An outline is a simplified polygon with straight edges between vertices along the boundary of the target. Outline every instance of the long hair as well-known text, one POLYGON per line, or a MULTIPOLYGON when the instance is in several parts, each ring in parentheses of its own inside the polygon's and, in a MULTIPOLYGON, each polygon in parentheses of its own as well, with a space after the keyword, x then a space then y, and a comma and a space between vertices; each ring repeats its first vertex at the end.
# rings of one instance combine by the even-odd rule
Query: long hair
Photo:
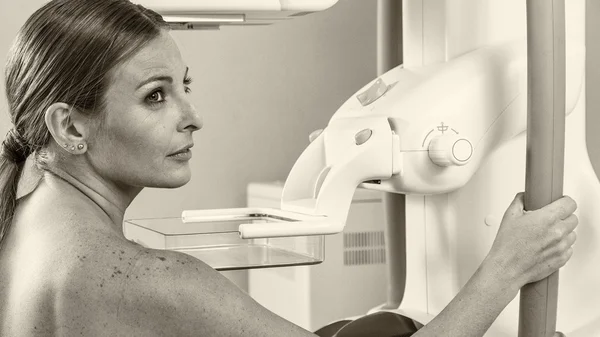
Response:
POLYGON ((106 105, 105 97, 110 81, 110 71, 116 66, 129 58, 139 49, 160 35, 161 29, 169 29, 167 25, 159 14, 126 0, 54 0, 37 10, 26 22, 19 32, 9 53, 5 73, 5 85, 9 111, 13 127, 2 144, 0 155, 0 249, 9 229, 17 206, 16 193, 19 178, 26 158, 32 154, 39 165, 44 167, 46 145, 50 142, 51 136, 45 124, 45 112, 51 104, 61 102, 91 116, 101 118, 106 105))

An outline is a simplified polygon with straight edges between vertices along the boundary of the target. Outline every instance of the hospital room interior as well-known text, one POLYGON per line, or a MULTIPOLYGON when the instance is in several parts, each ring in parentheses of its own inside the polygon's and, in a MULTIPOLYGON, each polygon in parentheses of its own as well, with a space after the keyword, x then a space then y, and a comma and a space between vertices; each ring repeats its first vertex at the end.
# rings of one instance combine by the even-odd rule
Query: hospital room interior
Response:
MULTIPOLYGON (((151 248, 179 250, 203 259, 262 305, 282 317, 313 332, 339 321, 385 310, 402 315, 417 328, 439 313, 475 270, 492 243, 503 211, 515 193, 526 190, 526 77, 526 0, 337 0, 321 10, 303 13, 268 24, 225 24, 194 29, 171 30, 195 81, 189 98, 205 121, 202 130, 194 134, 194 156, 191 160, 192 180, 178 189, 145 189, 128 208, 123 229, 128 239, 151 248), (379 155, 370 144, 389 140, 377 138, 379 129, 392 129, 388 152, 407 149, 404 155, 379 155), (310 188, 316 207, 293 219, 286 217, 311 207, 293 200, 310 188), (391 166, 389 176, 362 166, 375 153, 378 160, 391 166), (353 144, 367 150, 346 156, 346 143, 335 141, 350 134, 353 144), (317 219, 320 211, 334 208, 335 225, 317 219), (245 253, 254 255, 246 260, 238 258, 245 253), (457 145, 448 152, 447 142, 457 145)), ((595 0, 565 0, 566 49, 564 191, 579 203, 580 234, 572 261, 560 270, 558 294, 548 296, 559 303, 554 324, 569 337, 600 337, 600 274, 598 267, 600 231, 597 205, 600 201, 600 131, 600 2, 595 0)), ((0 54, 6 55, 20 26, 45 0, 0 1, 0 54)), ((509 305, 487 333, 488 337, 516 336, 519 326, 519 298, 509 305)), ((11 129, 5 95, 0 95, 0 135, 11 129)), ((5 91, 3 73, 0 90, 5 91)))

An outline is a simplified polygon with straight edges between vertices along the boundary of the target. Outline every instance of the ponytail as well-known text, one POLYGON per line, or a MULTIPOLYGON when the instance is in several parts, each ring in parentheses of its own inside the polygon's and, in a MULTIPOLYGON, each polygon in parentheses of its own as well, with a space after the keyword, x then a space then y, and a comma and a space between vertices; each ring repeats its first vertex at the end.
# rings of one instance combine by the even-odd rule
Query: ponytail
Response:
POLYGON ((7 135, 1 146, 0 159, 0 249, 2 248, 12 222, 17 203, 16 197, 17 189, 21 171, 27 157, 31 152, 30 148, 18 133, 13 128, 7 135))

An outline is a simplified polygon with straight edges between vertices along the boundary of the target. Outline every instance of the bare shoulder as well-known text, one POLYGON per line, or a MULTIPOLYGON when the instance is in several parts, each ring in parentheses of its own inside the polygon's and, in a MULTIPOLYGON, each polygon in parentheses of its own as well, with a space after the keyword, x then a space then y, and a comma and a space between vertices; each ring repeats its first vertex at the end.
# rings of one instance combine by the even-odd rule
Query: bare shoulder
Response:
POLYGON ((201 261, 189 255, 173 251, 157 250, 142 248, 136 255, 133 267, 127 270, 127 282, 123 288, 123 299, 118 310, 129 315, 129 320, 138 324, 151 324, 155 327, 154 331, 161 331, 158 335, 173 336, 285 336, 296 337, 313 335, 272 313, 261 306, 222 275, 201 261))

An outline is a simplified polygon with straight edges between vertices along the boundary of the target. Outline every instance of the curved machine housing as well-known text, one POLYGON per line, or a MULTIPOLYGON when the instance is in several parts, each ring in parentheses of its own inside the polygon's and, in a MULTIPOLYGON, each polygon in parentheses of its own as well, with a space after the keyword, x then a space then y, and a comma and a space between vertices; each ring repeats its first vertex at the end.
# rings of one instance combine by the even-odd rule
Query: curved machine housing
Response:
MULTIPOLYGON (((431 195, 451 192, 466 185, 493 150, 526 130, 527 100, 526 46, 523 40, 496 46, 482 48, 447 62, 413 69, 397 67, 367 85, 338 110, 327 127, 309 146, 294 165, 286 182, 282 198, 282 210, 326 216, 332 220, 332 231, 340 231, 346 218, 353 193, 357 186, 396 193, 431 195)), ((585 49, 581 46, 568 52, 569 69, 567 83, 567 112, 571 112, 580 98, 583 84, 585 49)))
MULTIPOLYGON (((286 181, 282 197, 281 210, 261 210, 266 213, 274 212, 295 221, 287 222, 273 222, 240 226, 241 238, 273 237, 334 234, 343 230, 354 191, 359 186, 388 192, 425 195, 448 193, 464 187, 493 151, 526 130, 527 96, 526 46, 522 40, 497 46, 482 48, 448 62, 412 69, 397 67, 367 85, 341 107, 321 134, 313 140, 294 165, 286 181)), ((583 82, 585 49, 581 46, 568 52, 569 65, 567 92, 567 111, 571 113, 581 96, 583 82)), ((201 218, 207 211, 196 211, 201 218)), ((186 216, 192 221, 199 218, 186 216)))

